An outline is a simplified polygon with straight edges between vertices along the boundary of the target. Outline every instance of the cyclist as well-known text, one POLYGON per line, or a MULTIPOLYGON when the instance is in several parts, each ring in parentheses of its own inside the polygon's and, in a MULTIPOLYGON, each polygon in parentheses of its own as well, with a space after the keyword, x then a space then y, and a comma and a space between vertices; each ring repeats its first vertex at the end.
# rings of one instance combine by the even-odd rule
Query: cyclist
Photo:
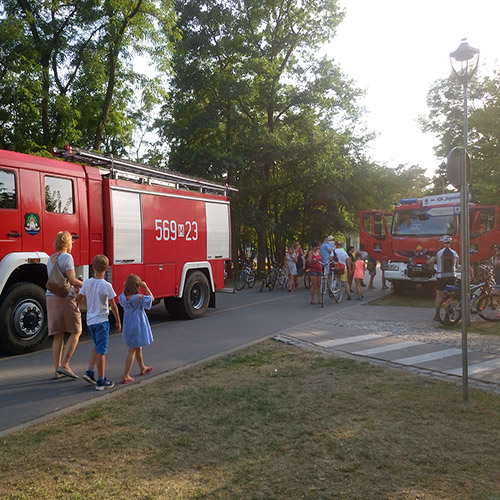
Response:
POLYGON ((442 297, 446 285, 453 284, 456 278, 456 270, 459 258, 457 252, 450 248, 452 241, 451 235, 444 235, 440 238, 441 248, 430 260, 429 263, 432 268, 435 264, 437 269, 435 269, 437 281, 436 287, 435 310, 434 320, 439 322, 439 307, 442 297))
POLYGON ((334 239, 332 235, 324 237, 324 241, 320 248, 320 251, 322 259, 322 264, 324 268, 324 272, 328 277, 328 286, 329 292, 331 285, 330 264, 333 259, 333 243, 334 239))

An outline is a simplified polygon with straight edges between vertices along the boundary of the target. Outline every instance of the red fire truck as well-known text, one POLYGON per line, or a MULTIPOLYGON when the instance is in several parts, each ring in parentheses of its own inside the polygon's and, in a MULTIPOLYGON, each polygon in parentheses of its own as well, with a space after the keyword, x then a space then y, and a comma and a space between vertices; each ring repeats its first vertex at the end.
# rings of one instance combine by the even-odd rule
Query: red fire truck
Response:
POLYGON ((202 315, 208 307, 215 307, 215 291, 224 288, 225 262, 230 259, 230 221, 229 186, 94 153, 67 148, 53 153, 69 161, 39 157, 0 150, 0 349, 8 354, 32 351, 43 342, 47 334, 47 320, 45 300, 46 266, 49 257, 54 251, 53 244, 57 231, 66 230, 72 234, 76 276, 87 278, 92 274, 91 261, 96 254, 105 253, 111 262, 107 278, 119 293, 128 274, 135 272, 147 282, 157 301, 163 299, 167 311, 176 318, 195 318, 202 315))
MULTIPOLYGON (((440 247, 439 238, 446 233, 453 237, 452 247, 460 254, 460 234, 459 230, 460 204, 460 193, 453 193, 414 199, 402 199, 393 212, 371 211, 363 211, 360 215, 360 249, 367 252, 374 259, 388 262, 385 277, 392 282, 394 293, 400 293, 421 283, 430 283, 436 280, 428 263, 430 257, 436 254, 440 247)), ((499 207, 469 203, 470 217, 470 258, 473 263, 488 259, 492 254, 492 245, 500 242, 500 230, 499 207)))

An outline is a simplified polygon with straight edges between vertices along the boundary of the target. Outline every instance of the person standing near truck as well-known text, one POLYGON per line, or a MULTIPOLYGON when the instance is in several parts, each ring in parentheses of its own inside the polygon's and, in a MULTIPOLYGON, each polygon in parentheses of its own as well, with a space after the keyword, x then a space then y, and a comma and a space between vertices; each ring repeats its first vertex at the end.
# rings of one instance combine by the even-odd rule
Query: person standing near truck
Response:
POLYGON ((81 314, 75 299, 76 295, 83 284, 76 276, 74 262, 71 252, 72 248, 72 235, 67 231, 60 231, 56 236, 54 243, 55 252, 49 259, 47 266, 47 272, 50 277, 54 267, 58 266, 62 274, 69 282, 71 286, 69 293, 64 297, 56 295, 49 290, 46 291, 46 299, 49 335, 53 337, 52 354, 55 369, 54 380, 66 376, 74 379, 78 378, 69 365, 72 356, 78 344, 82 329, 81 314), (67 332, 69 337, 65 345, 65 338, 67 332))
POLYGON ((105 357, 108 350, 110 327, 108 317, 110 308, 116 320, 116 333, 121 332, 121 321, 117 305, 113 299, 116 295, 111 284, 104 279, 109 266, 109 259, 104 255, 95 255, 92 265, 94 272, 94 276, 84 282, 79 294, 76 299, 79 304, 86 297, 87 309, 86 321, 94 344, 91 353, 88 368, 83 377, 86 381, 95 386, 96 390, 102 390, 113 387, 114 383, 105 377, 105 357), (97 379, 95 378, 94 367, 97 366, 97 379))
POLYGON ((454 284, 456 277, 456 270, 459 259, 457 252, 450 248, 453 239, 448 235, 443 235, 440 239, 441 249, 429 261, 431 268, 435 267, 437 281, 436 286, 435 311, 434 321, 439 321, 439 307, 446 285, 454 284))

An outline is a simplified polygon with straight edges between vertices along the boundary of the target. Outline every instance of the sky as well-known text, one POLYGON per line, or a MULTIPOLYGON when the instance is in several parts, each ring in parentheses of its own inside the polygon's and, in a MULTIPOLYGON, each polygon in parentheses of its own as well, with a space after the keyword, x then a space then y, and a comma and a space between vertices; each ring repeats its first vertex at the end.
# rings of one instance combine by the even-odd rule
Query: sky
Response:
POLYGON ((328 56, 336 61, 347 76, 353 79, 358 87, 366 91, 366 96, 361 102, 367 112, 364 119, 369 130, 377 133, 377 137, 371 144, 368 153, 373 160, 394 168, 400 165, 420 165, 430 177, 445 158, 436 158, 433 148, 439 141, 431 134, 421 132, 417 120, 419 115, 426 115, 428 111, 426 100, 427 94, 435 81, 449 76, 451 69, 449 54, 458 48, 462 38, 466 38, 471 46, 480 49, 480 74, 487 74, 500 60, 500 0, 478 0, 466 2, 462 0, 421 0, 417 2, 405 0, 338 0, 345 13, 345 18, 337 30, 337 35, 328 46, 328 56))

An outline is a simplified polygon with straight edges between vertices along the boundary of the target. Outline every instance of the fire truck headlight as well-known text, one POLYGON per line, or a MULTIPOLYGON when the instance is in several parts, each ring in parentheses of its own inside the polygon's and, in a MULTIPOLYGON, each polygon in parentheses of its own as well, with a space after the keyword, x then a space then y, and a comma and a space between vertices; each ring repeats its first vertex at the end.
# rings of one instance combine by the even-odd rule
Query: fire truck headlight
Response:
POLYGON ((399 271, 399 263, 389 263, 387 266, 387 270, 394 271, 399 271))

